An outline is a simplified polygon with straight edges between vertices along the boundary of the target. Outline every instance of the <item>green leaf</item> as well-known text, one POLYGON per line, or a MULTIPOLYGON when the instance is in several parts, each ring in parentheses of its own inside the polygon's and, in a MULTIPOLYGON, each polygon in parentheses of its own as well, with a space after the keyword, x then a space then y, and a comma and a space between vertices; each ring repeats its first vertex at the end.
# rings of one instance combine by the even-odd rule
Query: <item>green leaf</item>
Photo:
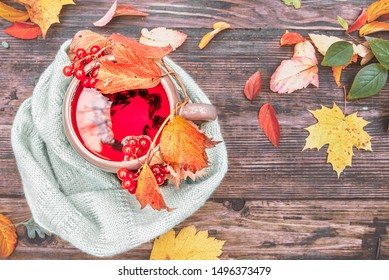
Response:
POLYGON ((337 17, 338 21, 341 26, 341 27, 347 31, 348 29, 348 24, 342 17, 338 16, 337 17))
POLYGON ((30 218, 28 221, 23 223, 25 226, 27 230, 27 234, 30 239, 35 239, 36 237, 36 233, 42 239, 44 239, 46 235, 50 236, 51 234, 39 226, 33 219, 34 218, 30 218))
POLYGON ((369 37, 365 37, 369 44, 373 53, 379 62, 387 69, 389 69, 389 41, 381 39, 369 37))
POLYGON ((346 99, 352 99, 363 98, 371 96, 377 94, 385 85, 387 80, 388 74, 388 70, 378 63, 374 63, 366 66, 361 69, 356 75, 348 95, 346 99))
POLYGON ((301 7, 301 3, 300 0, 282 0, 284 3, 285 4, 288 6, 289 6, 293 5, 295 9, 299 9, 301 7))
POLYGON ((340 66, 344 65, 350 61, 352 57, 353 53, 353 47, 351 43, 344 41, 340 41, 333 43, 328 49, 325 55, 321 64, 323 66, 340 66))

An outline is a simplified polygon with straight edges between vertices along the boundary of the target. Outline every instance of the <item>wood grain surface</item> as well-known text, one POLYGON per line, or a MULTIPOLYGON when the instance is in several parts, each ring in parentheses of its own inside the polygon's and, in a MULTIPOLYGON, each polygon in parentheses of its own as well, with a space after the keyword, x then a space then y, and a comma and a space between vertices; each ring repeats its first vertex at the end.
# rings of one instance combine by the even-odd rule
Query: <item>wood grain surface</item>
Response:
MULTIPOLYGON (((309 87, 290 94, 277 95, 269 90, 270 77, 281 61, 293 55, 293 47, 279 47, 280 36, 287 30, 299 32, 307 38, 309 33, 337 36, 349 40, 337 22, 335 12, 351 23, 359 14, 362 7, 367 7, 372 1, 303 1, 300 11, 284 5, 281 1, 266 0, 194 1, 174 0, 156 1, 125 1, 131 5, 148 13, 148 17, 118 17, 101 29, 90 24, 101 17, 111 5, 110 1, 75 1, 77 5, 63 7, 60 18, 61 24, 55 24, 48 31, 46 40, 19 40, 0 32, 0 41, 8 41, 10 49, 0 48, 0 213, 7 215, 17 224, 31 216, 24 194, 10 142, 10 133, 13 120, 19 106, 31 95, 40 75, 53 59, 60 45, 81 29, 88 29, 105 34, 116 32, 138 39, 142 27, 152 28, 161 26, 180 30, 188 35, 187 41, 170 56, 194 78, 217 108, 221 127, 229 157, 229 170, 222 183, 205 205, 175 229, 194 224, 199 230, 209 230, 210 235, 226 241, 221 259, 389 259, 389 134, 387 130, 389 122, 389 87, 387 86, 376 96, 347 103, 347 113, 356 112, 369 122, 365 129, 372 137, 372 152, 355 151, 352 167, 347 167, 339 179, 326 160, 326 149, 302 151, 308 133, 303 129, 317 122, 308 110, 320 109, 320 105, 331 106, 335 101, 343 110, 344 104, 343 89, 337 88, 329 68, 319 66, 320 88, 309 87), (257 116, 260 106, 271 99, 282 127, 280 148, 275 149, 259 129, 257 116), (259 68, 262 76, 263 89, 260 97, 250 103, 243 95, 244 82, 259 68), (235 28, 221 33, 202 51, 197 46, 201 36, 210 31, 213 23, 221 20, 229 22, 235 28)), ((19 244, 9 259, 95 259, 56 236, 32 240, 27 237, 23 226, 18 226, 19 244)), ((115 257, 113 259, 149 259, 152 242, 115 257)), ((354 76, 361 67, 355 64, 347 68, 340 81, 349 89, 354 76)), ((0 18, 1 30, 11 24, 0 18)), ((389 38, 385 33, 378 33, 376 37, 389 38)), ((13 1, 4 2, 14 5, 13 1)), ((319 62, 323 58, 318 54, 319 62)))

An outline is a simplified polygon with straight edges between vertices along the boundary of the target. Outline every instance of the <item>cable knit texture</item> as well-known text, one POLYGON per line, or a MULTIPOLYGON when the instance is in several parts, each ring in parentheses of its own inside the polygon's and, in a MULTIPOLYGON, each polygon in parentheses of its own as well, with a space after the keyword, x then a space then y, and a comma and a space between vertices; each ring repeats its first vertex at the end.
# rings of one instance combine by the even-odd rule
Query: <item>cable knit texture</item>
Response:
MULTIPOLYGON (((62 74, 63 67, 70 64, 66 52, 71 41, 66 41, 61 47, 53 62, 44 72, 34 90, 33 95, 24 102, 19 109, 15 118, 12 130, 12 145, 21 177, 26 198, 35 221, 46 230, 63 238, 84 252, 101 257, 112 256, 127 251, 164 233, 187 218, 203 205, 222 180, 227 170, 227 154, 224 142, 207 151, 211 164, 205 177, 194 182, 182 182, 181 191, 177 191, 174 186, 170 185, 161 189, 168 206, 176 209, 171 212, 154 210, 147 206, 142 211, 135 197, 122 188, 115 174, 107 173, 96 168, 81 157, 72 147, 68 141, 64 132, 62 115, 63 99, 71 79, 62 74)), ((189 75, 172 61, 166 58, 166 63, 179 75, 185 86, 192 102, 210 103, 207 97, 189 75)), ((218 121, 203 123, 201 128, 207 135, 217 141, 223 141, 218 121)))

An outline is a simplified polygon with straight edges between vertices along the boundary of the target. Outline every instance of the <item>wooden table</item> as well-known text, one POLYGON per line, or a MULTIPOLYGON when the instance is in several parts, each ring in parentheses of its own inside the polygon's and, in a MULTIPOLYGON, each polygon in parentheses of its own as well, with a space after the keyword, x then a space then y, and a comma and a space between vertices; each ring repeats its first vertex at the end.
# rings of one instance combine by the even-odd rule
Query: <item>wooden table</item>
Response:
MULTIPOLYGON (((1 32, 0 41, 7 40, 11 49, 0 48, 1 63, 0 126, 0 212, 8 216, 17 224, 31 216, 23 191, 10 142, 10 131, 16 111, 23 101, 31 95, 40 75, 53 59, 62 42, 72 37, 78 30, 87 29, 107 34, 118 32, 137 39, 142 28, 166 27, 177 29, 189 35, 185 44, 169 56, 181 65, 196 80, 218 110, 219 119, 229 156, 229 170, 221 185, 203 207, 176 228, 194 225, 200 230, 209 230, 210 235, 226 241, 221 259, 389 259, 389 135, 387 131, 389 119, 389 89, 387 85, 377 96, 347 103, 347 113, 356 112, 370 123, 365 129, 372 137, 373 152, 355 151, 352 167, 347 167, 339 179, 326 160, 326 149, 302 151, 308 133, 303 129, 316 122, 308 110, 319 109, 321 104, 331 108, 334 101, 343 109, 343 90, 336 87, 329 68, 319 66, 320 88, 309 87, 291 94, 277 95, 269 90, 270 77, 282 60, 292 57, 293 47, 279 47, 279 39, 286 29, 299 32, 307 38, 308 33, 326 34, 349 39, 337 22, 335 12, 351 23, 359 14, 362 7, 367 7, 372 1, 303 1, 300 11, 286 6, 280 1, 267 0, 259 1, 184 1, 121 1, 149 13, 149 17, 117 17, 105 27, 99 29, 90 24, 108 11, 112 1, 77 1, 77 6, 65 6, 60 17, 61 23, 50 27, 45 41, 41 38, 31 41, 15 39, 1 32), (276 150, 258 128, 257 115, 260 106, 269 100, 270 94, 281 125, 282 135, 280 147, 276 150), (243 89, 246 79, 258 69, 261 71, 263 82, 262 96, 251 102, 244 98, 243 89), (235 27, 220 34, 202 51, 197 46, 202 36, 211 30, 212 24, 223 19, 235 27)), ((10 259, 94 259, 56 236, 40 239, 29 240, 22 226, 18 226, 19 242, 10 259)), ((113 258, 118 259, 149 259, 151 242, 113 258)), ((348 89, 360 65, 351 65, 344 73, 342 81, 348 89)), ((6 20, 0 19, 2 30, 10 24, 6 20)), ((318 54, 319 62, 323 58, 318 54)))

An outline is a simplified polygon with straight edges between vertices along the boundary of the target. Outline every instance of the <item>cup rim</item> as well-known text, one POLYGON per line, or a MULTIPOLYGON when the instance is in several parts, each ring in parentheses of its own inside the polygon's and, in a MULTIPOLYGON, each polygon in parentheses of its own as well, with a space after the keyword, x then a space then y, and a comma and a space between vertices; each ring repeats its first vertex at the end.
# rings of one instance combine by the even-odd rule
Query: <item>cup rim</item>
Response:
MULTIPOLYGON (((71 109, 71 105, 76 91, 80 83, 80 81, 76 78, 74 76, 68 87, 64 97, 63 108, 63 121, 65 133, 72 147, 87 161, 102 170, 113 173, 116 173, 118 169, 123 168, 131 170, 135 170, 139 169, 146 159, 145 155, 137 159, 126 161, 114 161, 106 160, 95 155, 91 152, 82 144, 75 131, 72 124, 71 109)), ((161 67, 163 75, 161 79, 161 83, 167 95, 169 101, 170 111, 174 109, 179 100, 177 91, 172 79, 165 68, 161 67)), ((92 61, 84 67, 85 73, 89 73, 93 68, 99 65, 99 61, 92 61)), ((102 57, 110 60, 115 61, 114 55, 106 55, 102 57)), ((159 143, 151 152, 152 156, 159 148, 159 143)))

